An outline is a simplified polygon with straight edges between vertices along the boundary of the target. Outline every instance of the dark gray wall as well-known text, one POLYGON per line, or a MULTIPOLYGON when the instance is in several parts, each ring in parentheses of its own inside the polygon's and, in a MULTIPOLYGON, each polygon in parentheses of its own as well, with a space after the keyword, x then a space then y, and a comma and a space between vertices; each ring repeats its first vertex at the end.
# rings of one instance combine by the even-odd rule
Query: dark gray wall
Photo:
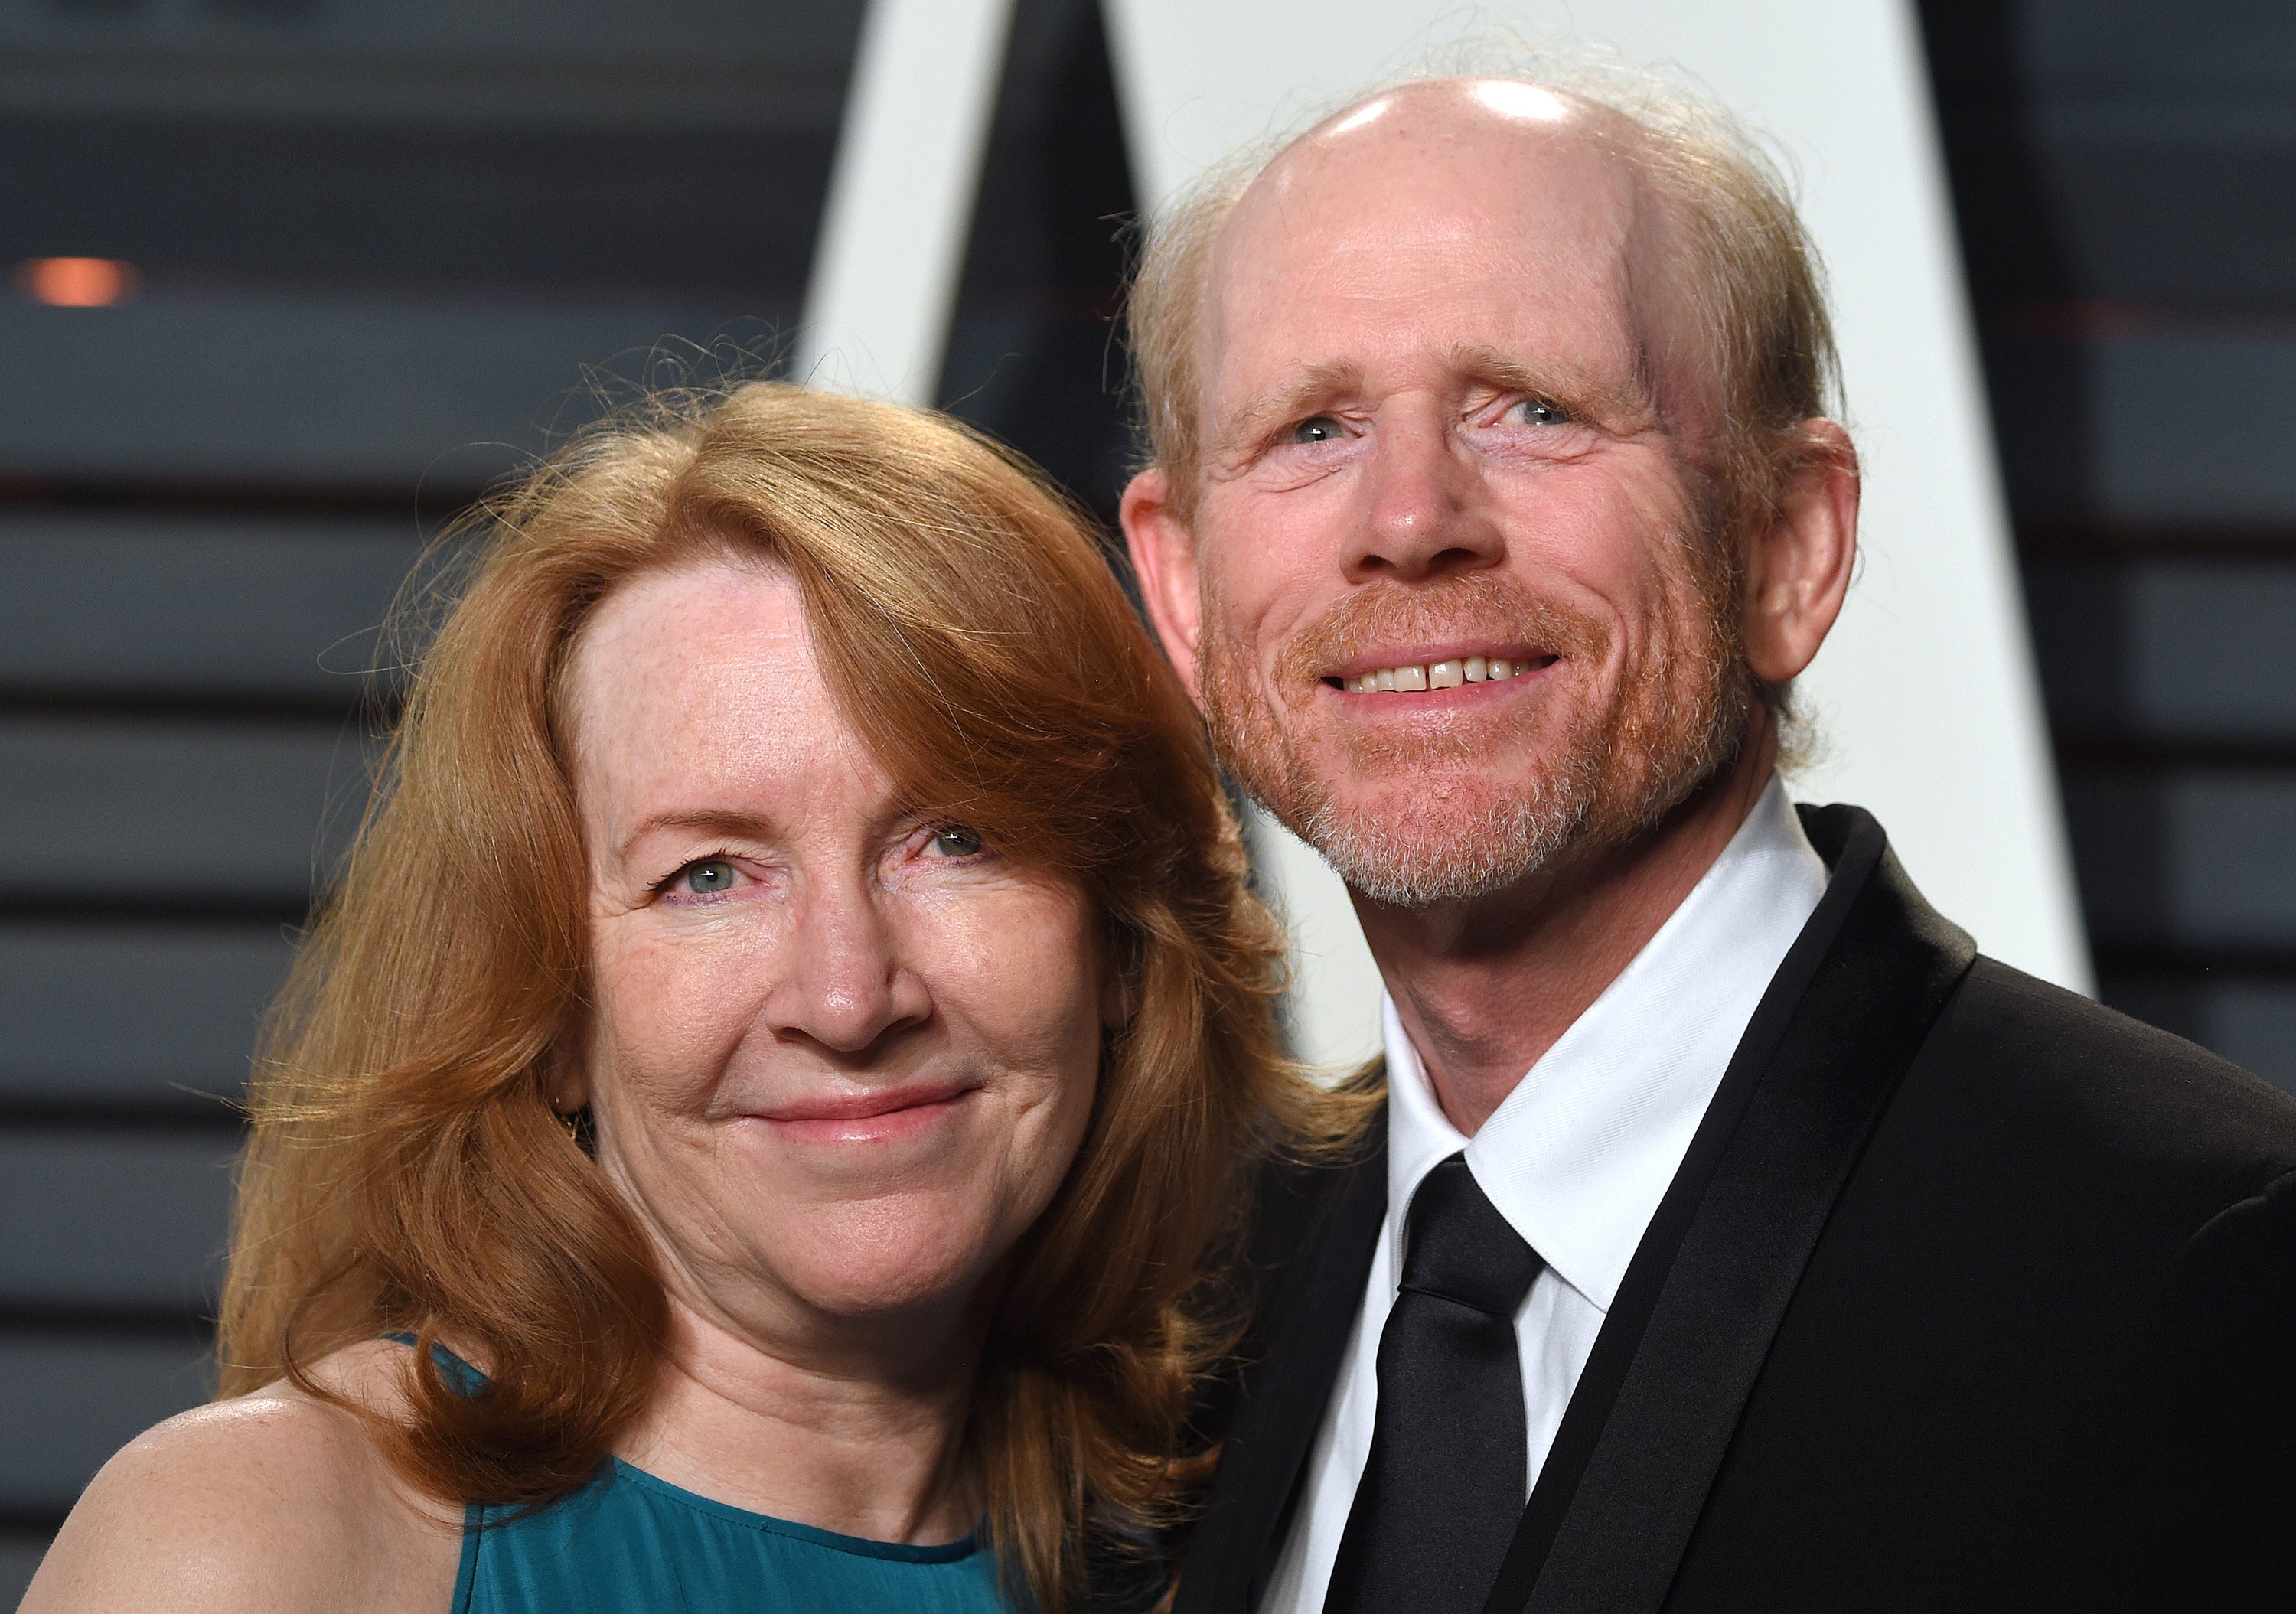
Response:
POLYGON ((2296 1091, 2296 9, 2267 0, 2220 0, 2168 9, 2131 0, 1926 0, 1923 6, 2005 472, 2024 553, 2030 608, 2087 914, 2107 1001, 2201 1040, 2296 1091))

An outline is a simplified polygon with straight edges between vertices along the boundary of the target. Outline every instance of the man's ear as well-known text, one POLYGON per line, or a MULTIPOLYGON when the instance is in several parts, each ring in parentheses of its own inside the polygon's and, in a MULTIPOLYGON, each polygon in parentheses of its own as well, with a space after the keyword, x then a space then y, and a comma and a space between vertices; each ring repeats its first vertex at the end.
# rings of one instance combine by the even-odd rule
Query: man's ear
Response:
POLYGON ((1742 625, 1748 668, 1762 683, 1780 684, 1798 676, 1809 665, 1840 614, 1855 566, 1860 484, 1856 452, 1845 430, 1832 420, 1812 419, 1798 427, 1795 463, 1771 521, 1751 545, 1742 625))
POLYGON ((1192 698, 1202 704, 1196 683, 1195 654, 1201 622, 1201 603, 1194 535, 1171 505, 1169 477, 1162 468, 1152 467, 1136 474, 1124 491, 1119 516, 1150 620, 1192 698))

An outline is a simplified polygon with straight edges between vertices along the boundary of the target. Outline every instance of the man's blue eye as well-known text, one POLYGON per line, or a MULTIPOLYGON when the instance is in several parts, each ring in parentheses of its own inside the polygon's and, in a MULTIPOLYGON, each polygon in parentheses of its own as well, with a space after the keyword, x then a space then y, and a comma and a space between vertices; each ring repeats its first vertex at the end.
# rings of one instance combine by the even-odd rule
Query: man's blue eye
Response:
POLYGON ((980 852, 985 845, 981 835, 960 826, 953 826, 938 832, 933 838, 933 848, 943 856, 957 858, 972 856, 980 852))
POLYGON ((699 860, 682 872, 682 881, 686 889, 696 894, 712 894, 730 889, 734 880, 734 871, 729 861, 720 858, 699 860))
POLYGON ((1519 407, 1525 423, 1542 426, 1564 424, 1569 422, 1571 418, 1568 413, 1558 406, 1541 400, 1531 399, 1524 401, 1519 407))
POLYGON ((1292 432, 1292 441, 1296 444, 1308 445, 1334 440, 1341 435, 1340 425, 1333 418, 1326 416, 1310 417, 1295 426, 1292 432))

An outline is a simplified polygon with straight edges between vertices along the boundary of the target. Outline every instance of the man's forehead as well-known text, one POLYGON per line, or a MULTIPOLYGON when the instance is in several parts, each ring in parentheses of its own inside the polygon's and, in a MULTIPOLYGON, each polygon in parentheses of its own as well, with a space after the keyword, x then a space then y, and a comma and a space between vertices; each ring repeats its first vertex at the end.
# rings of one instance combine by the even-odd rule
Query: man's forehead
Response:
MULTIPOLYGON (((1417 338, 1453 347, 1500 334, 1474 322, 1488 315, 1536 328, 1567 348, 1635 347, 1628 260, 1646 212, 1637 172, 1593 118, 1560 100, 1534 102, 1535 117, 1492 109, 1491 97, 1456 88, 1455 81, 1369 102, 1312 132, 1270 167, 1240 201, 1217 243, 1205 337, 1215 345, 1206 371, 1227 394, 1222 350, 1294 347, 1343 307, 1374 311, 1368 324, 1406 344, 1417 338)), ((1533 85, 1505 84, 1527 96, 1552 96, 1533 85)), ((1294 352, 1303 361, 1341 356, 1294 352)))
POLYGON ((1222 233, 1220 258, 1229 263, 1291 239, 1302 230, 1324 234, 1371 212, 1449 211, 1465 217, 1479 212, 1515 224, 1528 244, 1562 229, 1620 251, 1641 209, 1641 171, 1622 150, 1634 130, 1620 114, 1542 86, 1511 80, 1427 80, 1369 100, 1312 129, 1275 159, 1245 191, 1222 233))

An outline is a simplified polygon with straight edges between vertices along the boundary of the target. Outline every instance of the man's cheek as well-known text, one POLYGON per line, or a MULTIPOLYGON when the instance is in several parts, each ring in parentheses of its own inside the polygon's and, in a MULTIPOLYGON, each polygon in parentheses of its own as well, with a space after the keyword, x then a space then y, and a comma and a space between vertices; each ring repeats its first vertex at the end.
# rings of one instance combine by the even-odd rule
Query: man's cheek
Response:
POLYGON ((1263 687, 1273 687, 1285 637, 1264 605, 1258 608, 1230 594, 1207 600, 1203 629, 1199 637, 1197 660, 1200 680, 1218 667, 1232 685, 1241 677, 1263 687))

